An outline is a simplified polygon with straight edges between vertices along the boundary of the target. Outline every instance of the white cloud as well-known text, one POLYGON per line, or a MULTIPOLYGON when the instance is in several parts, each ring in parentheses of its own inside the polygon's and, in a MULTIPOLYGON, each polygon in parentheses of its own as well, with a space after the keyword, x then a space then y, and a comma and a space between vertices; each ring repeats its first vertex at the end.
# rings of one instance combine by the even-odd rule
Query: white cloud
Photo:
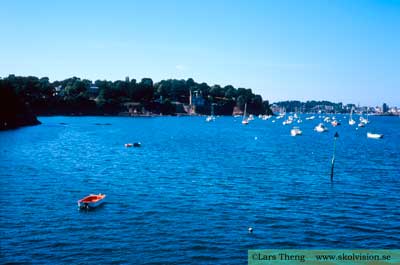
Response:
POLYGON ((181 71, 187 70, 186 69, 186 67, 184 65, 180 64, 179 64, 175 66, 176 70, 181 71))

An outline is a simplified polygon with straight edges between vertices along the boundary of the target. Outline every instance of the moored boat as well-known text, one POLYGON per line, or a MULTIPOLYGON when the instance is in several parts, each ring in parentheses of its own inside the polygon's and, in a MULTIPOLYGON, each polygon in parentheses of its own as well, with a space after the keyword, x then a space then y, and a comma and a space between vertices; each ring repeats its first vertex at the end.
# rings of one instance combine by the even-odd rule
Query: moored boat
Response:
POLYGON ((320 132, 325 132, 329 130, 323 125, 325 124, 321 123, 317 125, 314 129, 316 131, 322 133, 320 132))
POLYGON ((209 116, 207 116, 206 121, 207 122, 211 122, 215 121, 214 110, 214 104, 211 104, 211 112, 209 116))
POLYGON ((291 131, 291 136, 297 136, 302 135, 302 132, 299 127, 293 127, 291 131))
POLYGON ((335 127, 341 124, 341 123, 336 120, 333 120, 331 123, 333 127, 335 127))
POLYGON ((103 203, 105 200, 106 195, 101 193, 99 194, 91 194, 78 201, 78 207, 84 209, 95 208, 103 203))
POLYGON ((244 113, 243 114, 242 123, 243 125, 247 125, 249 124, 249 120, 246 116, 247 107, 247 103, 245 103, 244 113))
POLYGON ((378 139, 383 138, 383 134, 379 134, 367 132, 367 138, 378 139))
POLYGON ((355 124, 357 122, 353 119, 352 115, 353 113, 353 109, 352 107, 351 111, 348 123, 350 124, 348 125, 352 125, 351 126, 355 124))
POLYGON ((213 116, 209 116, 206 118, 206 122, 211 122, 215 121, 215 117, 213 116))

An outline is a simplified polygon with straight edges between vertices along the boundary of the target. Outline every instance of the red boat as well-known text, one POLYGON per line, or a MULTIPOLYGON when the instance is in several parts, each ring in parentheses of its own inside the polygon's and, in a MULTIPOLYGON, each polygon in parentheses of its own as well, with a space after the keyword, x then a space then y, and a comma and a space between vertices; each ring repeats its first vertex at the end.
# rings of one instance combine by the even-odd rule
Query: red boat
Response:
POLYGON ((106 195, 101 193, 97 195, 93 194, 91 194, 88 196, 78 201, 78 207, 81 208, 87 209, 92 208, 94 208, 102 204, 105 200, 106 195))

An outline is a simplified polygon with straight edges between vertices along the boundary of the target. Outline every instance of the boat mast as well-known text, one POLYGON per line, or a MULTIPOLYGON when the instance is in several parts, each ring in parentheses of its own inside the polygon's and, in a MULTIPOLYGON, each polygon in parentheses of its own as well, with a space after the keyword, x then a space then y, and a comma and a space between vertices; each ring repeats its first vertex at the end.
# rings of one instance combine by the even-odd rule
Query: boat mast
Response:
POLYGON ((352 115, 353 111, 353 107, 351 108, 350 119, 348 120, 353 120, 352 115))
POLYGON ((246 115, 247 103, 245 103, 245 108, 244 109, 243 116, 242 120, 245 120, 246 115))

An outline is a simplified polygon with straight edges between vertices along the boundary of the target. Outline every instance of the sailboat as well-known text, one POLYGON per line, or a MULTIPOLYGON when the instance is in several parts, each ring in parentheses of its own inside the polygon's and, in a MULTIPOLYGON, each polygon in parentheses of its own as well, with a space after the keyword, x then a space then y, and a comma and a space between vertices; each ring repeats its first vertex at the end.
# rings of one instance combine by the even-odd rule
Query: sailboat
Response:
POLYGON ((248 118, 246 117, 247 103, 245 103, 244 113, 243 114, 242 123, 243 125, 247 125, 249 122, 248 118))
POLYGON ((215 121, 214 110, 214 104, 211 104, 211 114, 212 115, 208 116, 207 115, 206 122, 211 122, 215 121))
POLYGON ((349 119, 349 125, 351 125, 351 126, 355 124, 356 123, 354 119, 352 117, 353 112, 353 108, 352 107, 349 119))

